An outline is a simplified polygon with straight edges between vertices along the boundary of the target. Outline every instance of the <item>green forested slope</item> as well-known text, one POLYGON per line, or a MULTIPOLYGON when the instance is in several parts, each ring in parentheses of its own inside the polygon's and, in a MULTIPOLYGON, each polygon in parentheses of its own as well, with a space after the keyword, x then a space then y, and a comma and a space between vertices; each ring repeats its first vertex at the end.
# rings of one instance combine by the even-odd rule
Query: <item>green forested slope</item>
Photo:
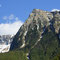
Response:
POLYGON ((0 60, 27 60, 25 53, 21 51, 11 51, 7 53, 0 53, 0 60))

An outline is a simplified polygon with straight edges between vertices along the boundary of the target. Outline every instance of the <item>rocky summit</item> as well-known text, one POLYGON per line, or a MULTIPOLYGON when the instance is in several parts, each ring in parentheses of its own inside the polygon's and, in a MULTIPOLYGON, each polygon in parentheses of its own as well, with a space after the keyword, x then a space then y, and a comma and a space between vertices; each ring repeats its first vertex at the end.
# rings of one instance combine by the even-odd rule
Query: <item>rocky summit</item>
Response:
POLYGON ((11 46, 10 50, 17 50, 21 51, 21 50, 25 52, 27 56, 28 59, 33 60, 55 60, 60 59, 60 11, 53 11, 51 12, 45 11, 38 9, 33 9, 32 13, 30 14, 28 18, 25 22, 21 27, 15 36, 14 35, 13 41, 11 45, 11 46))

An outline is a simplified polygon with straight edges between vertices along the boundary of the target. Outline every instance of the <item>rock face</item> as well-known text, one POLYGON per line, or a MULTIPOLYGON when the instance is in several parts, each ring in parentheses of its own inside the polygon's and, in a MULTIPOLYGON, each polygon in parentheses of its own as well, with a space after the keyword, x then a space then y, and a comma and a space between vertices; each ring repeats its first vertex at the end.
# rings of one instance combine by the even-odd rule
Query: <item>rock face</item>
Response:
POLYGON ((11 49, 10 47, 11 50, 17 49, 15 50, 21 50, 21 49, 26 52, 29 53, 30 57, 29 55, 30 59, 31 60, 49 60, 51 58, 52 60, 52 56, 55 57, 59 52, 60 46, 59 48, 60 44, 60 40, 59 42, 60 38, 60 11, 56 11, 52 12, 45 11, 38 9, 34 9, 31 14, 30 14, 28 18, 25 22, 21 27, 15 36, 11 45, 11 49), (49 49, 50 46, 51 52, 49 49), (34 57, 36 56, 35 55, 38 56, 39 57, 34 57), (37 58, 39 59, 34 59, 37 58), (32 54, 36 54, 34 55, 32 54))
POLYGON ((55 32, 58 33, 59 33, 60 25, 60 12, 56 12, 56 14, 54 16, 53 21, 54 19, 54 24, 55 32))

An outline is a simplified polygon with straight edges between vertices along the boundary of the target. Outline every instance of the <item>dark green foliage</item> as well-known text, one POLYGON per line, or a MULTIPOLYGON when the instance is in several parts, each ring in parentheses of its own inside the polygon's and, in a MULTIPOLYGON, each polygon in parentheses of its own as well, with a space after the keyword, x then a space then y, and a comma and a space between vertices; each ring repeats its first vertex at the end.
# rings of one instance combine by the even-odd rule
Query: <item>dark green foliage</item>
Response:
POLYGON ((56 55, 53 59, 54 60, 60 60, 60 54, 56 55))
POLYGON ((5 53, 1 54, 3 53, 0 53, 0 60, 27 60, 25 53, 21 51, 10 51, 12 52, 5 53))
POLYGON ((59 50, 60 52, 60 49, 57 48, 59 48, 58 45, 58 40, 55 34, 55 32, 54 34, 51 30, 51 32, 48 32, 45 34, 44 35, 40 42, 38 43, 36 47, 31 50, 30 56, 30 60, 52 60, 54 56, 55 57, 58 53, 60 53, 59 50))

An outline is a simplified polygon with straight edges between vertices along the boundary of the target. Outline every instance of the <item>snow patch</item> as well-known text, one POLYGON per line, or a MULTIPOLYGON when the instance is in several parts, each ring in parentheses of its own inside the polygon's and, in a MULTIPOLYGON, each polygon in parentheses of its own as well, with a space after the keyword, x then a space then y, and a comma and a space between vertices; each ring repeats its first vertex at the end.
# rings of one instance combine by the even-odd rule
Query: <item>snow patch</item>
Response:
POLYGON ((53 9, 52 12, 58 11, 59 13, 60 10, 58 9, 53 9))
POLYGON ((42 38, 44 36, 39 37, 42 38))
POLYGON ((26 54, 28 60, 29 60, 29 53, 26 54))
POLYGON ((39 28, 39 24, 35 24, 37 25, 37 31, 39 28))
POLYGON ((37 40, 40 41, 40 39, 37 40))
MULTIPOLYGON (((20 48, 26 47, 25 46, 25 41, 24 39, 23 43, 20 48)), ((27 31, 25 31, 24 36, 25 37, 27 33, 27 31)))
POLYGON ((25 31, 24 36, 26 36, 27 32, 28 31, 25 31))
POLYGON ((19 48, 23 48, 25 45, 25 41, 24 41, 21 47, 19 48))
POLYGON ((0 45, 0 53, 2 53, 9 52, 10 48, 10 44, 6 45, 0 45))

